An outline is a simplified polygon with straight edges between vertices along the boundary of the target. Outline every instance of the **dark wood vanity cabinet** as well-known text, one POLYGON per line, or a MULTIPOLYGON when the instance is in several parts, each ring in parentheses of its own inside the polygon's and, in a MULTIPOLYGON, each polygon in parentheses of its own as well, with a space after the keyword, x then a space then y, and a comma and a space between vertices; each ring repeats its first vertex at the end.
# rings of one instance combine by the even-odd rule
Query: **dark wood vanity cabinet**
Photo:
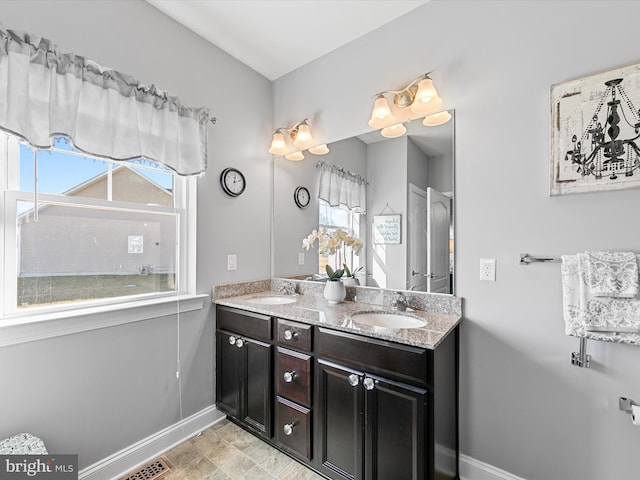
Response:
POLYGON ((271 381, 272 369, 271 317, 222 307, 218 307, 217 312, 218 331, 216 337, 216 350, 217 372, 216 381, 217 403, 219 409, 260 435, 271 439, 272 431, 272 385, 271 381))
POLYGON ((217 406, 238 422, 330 479, 339 480, 458 480, 458 327, 432 350, 266 316, 217 305, 217 406))
POLYGON ((434 480, 458 478, 457 401, 457 330, 435 350, 431 350, 398 344, 318 327, 316 347, 317 363, 316 391, 315 458, 318 470, 333 479, 346 480, 434 480))

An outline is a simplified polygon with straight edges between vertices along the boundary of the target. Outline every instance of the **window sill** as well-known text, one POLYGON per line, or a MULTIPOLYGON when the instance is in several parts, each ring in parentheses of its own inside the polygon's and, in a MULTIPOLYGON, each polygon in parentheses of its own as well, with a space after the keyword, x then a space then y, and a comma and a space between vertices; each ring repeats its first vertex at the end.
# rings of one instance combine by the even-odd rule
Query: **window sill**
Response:
POLYGON ((166 297, 140 301, 122 303, 114 305, 85 308, 79 310, 23 316, 6 317, 0 321, 0 347, 13 345, 104 328, 171 315, 178 313, 183 313, 202 309, 205 301, 210 296, 206 294, 197 295, 181 295, 177 297, 166 297))

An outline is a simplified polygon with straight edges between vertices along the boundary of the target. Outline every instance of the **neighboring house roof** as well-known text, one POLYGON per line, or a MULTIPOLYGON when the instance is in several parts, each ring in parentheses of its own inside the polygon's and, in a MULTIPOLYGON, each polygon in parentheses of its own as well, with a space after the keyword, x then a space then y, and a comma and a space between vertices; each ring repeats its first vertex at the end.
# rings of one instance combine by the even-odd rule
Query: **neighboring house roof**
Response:
MULTIPOLYGON (((148 177, 140 173, 126 164, 122 164, 115 167, 112 171, 112 178, 128 176, 133 180, 138 182, 142 181, 150 185, 153 190, 159 195, 170 201, 172 196, 172 191, 164 188, 148 177)), ((62 195, 69 196, 85 196, 88 198, 102 198, 106 200, 106 197, 99 196, 81 195, 81 193, 85 192, 93 187, 99 186, 100 183, 106 183, 108 180, 108 170, 62 193, 62 195)), ((33 214, 34 209, 32 208, 17 216, 18 223, 22 221, 26 218, 33 214)), ((49 208, 49 205, 43 205, 38 208, 39 212, 49 208)), ((106 188, 103 190, 106 192, 106 188)))

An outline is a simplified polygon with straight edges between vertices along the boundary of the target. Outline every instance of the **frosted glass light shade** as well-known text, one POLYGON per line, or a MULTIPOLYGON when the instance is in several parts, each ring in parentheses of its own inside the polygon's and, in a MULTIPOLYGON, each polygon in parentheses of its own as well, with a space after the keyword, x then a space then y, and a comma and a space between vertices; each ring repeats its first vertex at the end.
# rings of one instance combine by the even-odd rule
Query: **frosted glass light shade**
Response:
POLYGON ((447 122, 452 118, 451 114, 447 111, 443 111, 437 113, 426 116, 423 121, 423 125, 428 126, 436 126, 441 125, 447 122))
POLYGON ((297 147, 303 149, 310 148, 313 144, 313 140, 309 126, 305 123, 301 123, 297 128, 297 132, 294 139, 293 144, 297 147))
POLYGON ((418 86, 418 90, 416 92, 414 102, 427 103, 433 98, 438 95, 432 80, 429 78, 425 78, 419 82, 418 86))
POLYGON ((304 156, 302 152, 300 151, 296 151, 298 152, 295 152, 285 155, 285 158, 288 160, 295 161, 299 161, 304 159, 304 156))
POLYGON ((393 138, 401 136, 406 132, 405 126, 401 123, 381 129, 381 135, 387 138, 393 138))
POLYGON ((438 96, 429 98, 431 99, 428 102, 418 101, 417 100, 413 102, 410 108, 412 112, 422 114, 426 114, 430 113, 435 112, 442 106, 443 100, 438 96))
POLYGON ((389 104, 386 98, 381 94, 375 101, 370 120, 369 120, 368 124, 373 128, 380 128, 388 125, 394 121, 389 104))
POLYGON ((276 155, 281 155, 285 154, 288 150, 283 134, 278 131, 274 133, 271 145, 269 149, 269 153, 276 155))
POLYGON ((329 153, 329 149, 326 144, 322 144, 308 149, 309 152, 315 155, 323 155, 329 153))

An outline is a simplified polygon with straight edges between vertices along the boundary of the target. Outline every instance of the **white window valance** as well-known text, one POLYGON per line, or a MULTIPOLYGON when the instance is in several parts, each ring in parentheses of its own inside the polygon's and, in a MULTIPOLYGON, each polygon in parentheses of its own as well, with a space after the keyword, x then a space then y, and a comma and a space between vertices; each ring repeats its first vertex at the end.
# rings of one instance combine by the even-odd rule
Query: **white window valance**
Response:
POLYGON ((320 172, 318 198, 326 201, 332 206, 344 205, 357 213, 366 214, 366 182, 364 178, 337 165, 327 164, 323 162, 318 162, 317 167, 320 172))
POLYGON ((143 156, 165 165, 182 175, 199 174, 207 168, 207 126, 209 122, 209 109, 185 107, 176 98, 153 86, 145 86, 131 76, 103 67, 91 60, 71 53, 61 53, 50 40, 0 27, 0 128, 23 138, 35 147, 46 148, 51 147, 53 135, 67 135, 78 149, 100 156, 122 161, 143 156))

